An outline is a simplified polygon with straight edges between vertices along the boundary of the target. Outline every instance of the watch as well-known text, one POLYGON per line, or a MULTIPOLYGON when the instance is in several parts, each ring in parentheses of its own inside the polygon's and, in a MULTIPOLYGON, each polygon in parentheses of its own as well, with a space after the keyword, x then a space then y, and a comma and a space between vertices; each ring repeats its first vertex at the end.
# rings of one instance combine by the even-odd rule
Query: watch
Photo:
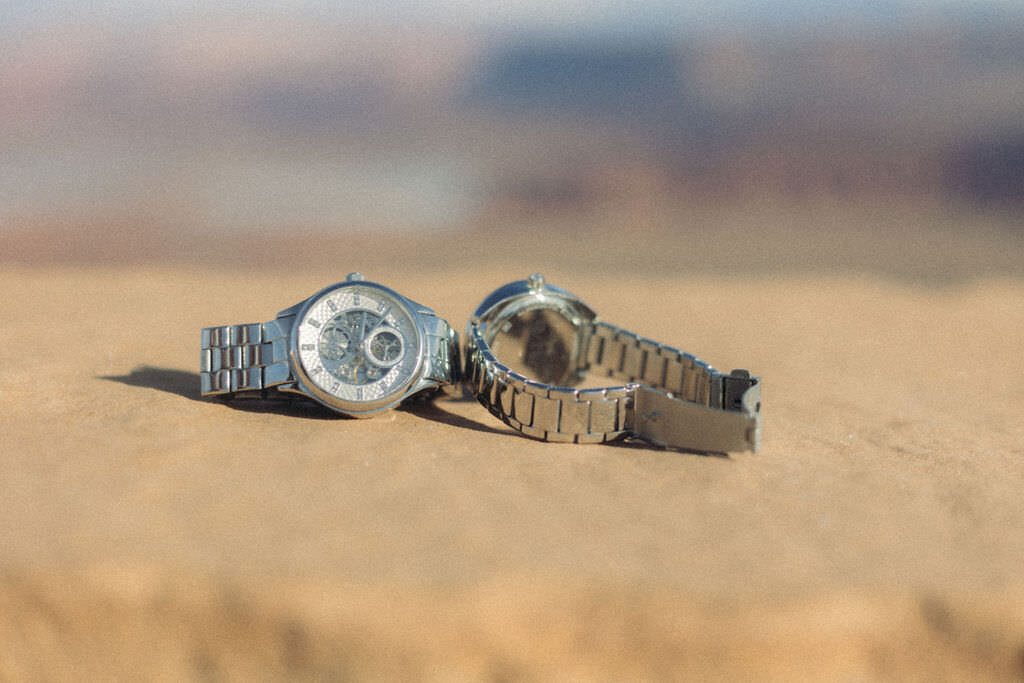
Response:
POLYGON ((760 445, 762 380, 741 369, 724 374, 691 355, 599 320, 595 312, 578 297, 537 275, 504 285, 485 298, 470 319, 466 329, 465 380, 469 390, 496 417, 527 436, 548 441, 598 443, 633 436, 661 446, 706 452, 757 451, 760 445), (589 375, 614 379, 618 384, 593 388, 577 387, 589 375))
POLYGON ((367 417, 386 411, 413 394, 442 387, 459 381, 459 335, 433 311, 380 284, 364 280, 360 273, 351 273, 345 281, 327 287, 280 313, 270 322, 204 328, 201 334, 201 392, 203 396, 254 396, 266 398, 271 391, 304 395, 338 412, 354 417, 367 417))

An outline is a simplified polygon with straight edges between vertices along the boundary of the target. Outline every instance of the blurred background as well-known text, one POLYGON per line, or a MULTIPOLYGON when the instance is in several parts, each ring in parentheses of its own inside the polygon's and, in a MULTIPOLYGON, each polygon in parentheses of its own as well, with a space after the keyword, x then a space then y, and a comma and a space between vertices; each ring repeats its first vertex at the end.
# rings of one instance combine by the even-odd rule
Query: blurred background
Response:
POLYGON ((461 0, 192 2, 188 0, 0 0, 0 262, 122 262, 143 260, 243 266, 401 259, 517 259, 535 264, 749 272, 791 268, 873 270, 915 278, 942 278, 986 272, 1020 274, 1024 240, 1024 6, 1015 0, 721 0, 715 3, 608 0, 461 0))

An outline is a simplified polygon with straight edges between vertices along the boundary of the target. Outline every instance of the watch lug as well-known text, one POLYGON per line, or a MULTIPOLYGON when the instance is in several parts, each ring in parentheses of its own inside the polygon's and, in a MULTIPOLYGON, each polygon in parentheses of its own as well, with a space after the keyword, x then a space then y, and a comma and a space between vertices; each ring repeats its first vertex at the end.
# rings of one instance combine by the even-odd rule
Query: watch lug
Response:
POLYGON ((412 300, 407 297, 404 297, 409 305, 409 308, 418 315, 423 315, 437 317, 436 313, 433 309, 418 302, 412 300))
MULTIPOLYGON (((295 315, 283 315, 279 313, 275 319, 264 324, 264 338, 268 340, 275 340, 282 339, 286 342, 290 341, 290 337, 295 318, 295 315)), ((284 360, 283 356, 282 358, 275 358, 275 360, 284 360)))
POLYGON ((436 389, 440 387, 441 383, 435 380, 428 378, 422 378, 414 383, 406 395, 408 397, 429 389, 436 389))
POLYGON ((460 351, 458 333, 443 319, 425 307, 417 313, 418 323, 424 334, 423 364, 418 382, 430 382, 429 386, 436 387, 456 382, 460 374, 460 351))
POLYGON ((281 318, 289 317, 294 318, 297 314, 300 309, 308 300, 308 298, 278 312, 276 317, 280 319, 281 318))

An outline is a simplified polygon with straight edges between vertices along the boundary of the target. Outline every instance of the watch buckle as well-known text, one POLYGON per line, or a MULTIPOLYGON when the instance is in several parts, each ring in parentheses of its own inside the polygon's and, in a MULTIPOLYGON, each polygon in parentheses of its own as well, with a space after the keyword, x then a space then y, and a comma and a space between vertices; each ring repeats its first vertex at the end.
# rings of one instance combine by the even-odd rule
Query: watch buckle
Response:
MULTIPOLYGON (((631 430, 636 436, 660 446, 692 451, 720 453, 739 451, 758 451, 760 443, 760 405, 759 386, 740 400, 740 408, 724 410, 680 399, 669 393, 640 384, 635 390, 633 406, 631 430)), ((747 387, 757 386, 757 379, 747 378, 747 387)))

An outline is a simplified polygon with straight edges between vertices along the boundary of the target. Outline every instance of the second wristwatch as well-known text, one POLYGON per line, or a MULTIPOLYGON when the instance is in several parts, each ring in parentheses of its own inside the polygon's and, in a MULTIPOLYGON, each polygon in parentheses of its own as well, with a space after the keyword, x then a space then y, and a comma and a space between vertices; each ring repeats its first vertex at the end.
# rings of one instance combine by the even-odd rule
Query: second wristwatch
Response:
POLYGON ((595 312, 578 297, 535 276, 504 285, 482 300, 466 328, 466 381, 470 391, 496 417, 527 436, 550 441, 597 443, 633 435, 660 445, 703 452, 757 451, 760 443, 762 384, 743 369, 723 374, 692 355, 599 320, 595 312), (592 388, 577 388, 588 374, 614 379, 617 384, 592 388))

